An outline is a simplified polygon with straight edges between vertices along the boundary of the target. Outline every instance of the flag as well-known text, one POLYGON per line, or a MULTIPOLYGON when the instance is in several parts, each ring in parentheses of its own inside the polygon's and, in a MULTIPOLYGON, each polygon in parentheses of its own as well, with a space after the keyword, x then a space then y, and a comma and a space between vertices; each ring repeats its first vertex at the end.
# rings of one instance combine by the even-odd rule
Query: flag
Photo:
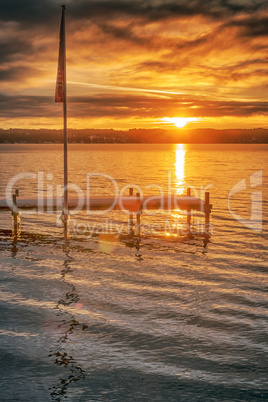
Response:
POLYGON ((65 8, 66 7, 62 6, 62 14, 60 30, 59 46, 58 67, 57 76, 56 87, 55 102, 65 102, 66 100, 66 77, 65 56, 65 8))

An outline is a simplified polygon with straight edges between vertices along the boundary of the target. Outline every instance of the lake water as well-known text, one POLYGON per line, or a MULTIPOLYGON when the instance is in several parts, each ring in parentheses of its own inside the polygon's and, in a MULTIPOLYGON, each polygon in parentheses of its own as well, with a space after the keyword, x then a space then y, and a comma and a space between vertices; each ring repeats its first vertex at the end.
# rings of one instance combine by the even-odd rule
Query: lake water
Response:
MULTIPOLYGON (((199 234, 203 227, 203 217, 195 213, 191 220, 196 233, 190 238, 184 237, 183 226, 186 218, 181 210, 154 214, 142 213, 142 239, 127 236, 128 215, 118 211, 94 215, 81 212, 71 215, 69 240, 64 239, 59 217, 52 214, 21 214, 21 232, 17 238, 12 235, 11 212, 0 212, 0 276, 1 280, 0 319, 0 401, 245 401, 268 400, 268 281, 267 247, 268 145, 96 145, 78 144, 69 146, 69 180, 72 185, 71 193, 81 194, 89 190, 90 195, 114 195, 117 191, 128 194, 128 185, 145 194, 175 193, 183 195, 190 186, 193 195, 203 198, 205 191, 209 191, 213 207, 211 219, 211 237, 208 245, 199 234)), ((63 179, 63 158, 61 146, 57 145, 0 145, 0 198, 4 197, 8 185, 14 176, 14 188, 19 188, 21 198, 59 195, 63 179)))

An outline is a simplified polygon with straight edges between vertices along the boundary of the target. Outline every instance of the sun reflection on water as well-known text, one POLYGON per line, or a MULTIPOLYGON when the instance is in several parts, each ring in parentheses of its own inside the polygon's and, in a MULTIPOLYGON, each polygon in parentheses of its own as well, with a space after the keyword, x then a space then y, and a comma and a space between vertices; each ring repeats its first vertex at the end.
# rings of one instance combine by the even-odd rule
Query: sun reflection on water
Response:
POLYGON ((176 146, 175 157, 176 155, 175 164, 176 185, 176 192, 179 196, 180 195, 184 192, 185 188, 184 184, 185 168, 185 156, 186 152, 185 145, 183 144, 177 144, 176 146))
MULTIPOLYGON (((185 192, 186 188, 185 183, 185 160, 186 150, 184 144, 177 144, 175 151, 175 165, 174 163, 175 171, 175 191, 177 195, 181 195, 185 192)), ((169 230, 164 233, 168 237, 172 236, 173 237, 178 237, 179 233, 183 228, 185 219, 185 215, 182 210, 177 209, 171 213, 172 221, 170 222, 170 226, 169 230)))

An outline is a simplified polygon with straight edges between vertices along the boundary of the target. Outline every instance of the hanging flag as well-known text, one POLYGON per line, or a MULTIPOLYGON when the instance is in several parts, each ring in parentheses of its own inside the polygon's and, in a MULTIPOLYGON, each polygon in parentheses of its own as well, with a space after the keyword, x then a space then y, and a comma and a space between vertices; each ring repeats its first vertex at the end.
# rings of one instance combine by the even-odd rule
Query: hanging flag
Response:
POLYGON ((65 102, 66 100, 66 81, 65 52, 65 8, 66 7, 62 6, 62 14, 60 32, 59 48, 58 65, 57 77, 56 86, 55 102, 65 102))

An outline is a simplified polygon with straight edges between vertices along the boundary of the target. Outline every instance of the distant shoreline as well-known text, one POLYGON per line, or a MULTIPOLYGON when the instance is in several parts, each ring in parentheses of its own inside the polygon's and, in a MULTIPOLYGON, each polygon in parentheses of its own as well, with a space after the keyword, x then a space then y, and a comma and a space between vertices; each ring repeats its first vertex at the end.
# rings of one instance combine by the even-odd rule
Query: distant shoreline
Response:
MULTIPOLYGON (((84 144, 126 144, 130 143, 151 144, 172 144, 176 143, 195 144, 268 144, 268 129, 259 128, 255 129, 227 129, 223 130, 207 129, 183 129, 179 130, 153 129, 136 129, 124 130, 102 129, 73 129, 71 127, 68 131, 68 143, 84 144)), ((63 137, 62 130, 46 129, 25 129, 13 128, 11 129, 0 129, 0 144, 59 144, 63 142, 63 137)))
MULTIPOLYGON (((96 145, 117 145, 115 144, 122 145, 139 145, 137 144, 144 145, 170 145, 174 144, 197 145, 215 145, 219 144, 226 145, 263 145, 268 145, 268 141, 266 142, 190 142, 185 141, 183 142, 177 141, 175 142, 68 142, 69 145, 91 145, 89 144, 96 145)), ((18 142, 0 142, 0 146, 5 145, 60 145, 64 142, 22 142, 24 141, 18 142)))

